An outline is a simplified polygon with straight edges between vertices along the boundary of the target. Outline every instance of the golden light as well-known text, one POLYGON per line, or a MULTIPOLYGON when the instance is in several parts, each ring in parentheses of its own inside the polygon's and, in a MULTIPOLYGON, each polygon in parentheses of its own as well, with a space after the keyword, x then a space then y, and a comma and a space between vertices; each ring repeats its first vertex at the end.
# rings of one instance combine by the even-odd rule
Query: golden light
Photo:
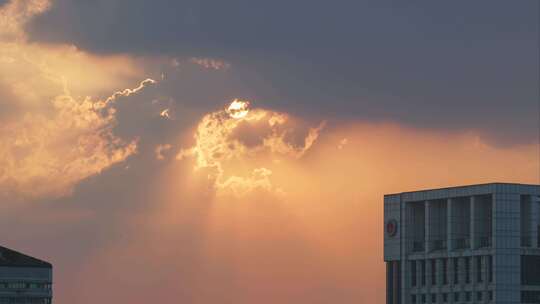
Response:
POLYGON ((227 113, 229 114, 231 118, 238 119, 244 118, 248 113, 249 111, 249 106, 250 102, 237 99, 234 99, 227 109, 227 113))
POLYGON ((160 116, 166 119, 171 119, 170 111, 171 110, 167 108, 160 112, 160 116))

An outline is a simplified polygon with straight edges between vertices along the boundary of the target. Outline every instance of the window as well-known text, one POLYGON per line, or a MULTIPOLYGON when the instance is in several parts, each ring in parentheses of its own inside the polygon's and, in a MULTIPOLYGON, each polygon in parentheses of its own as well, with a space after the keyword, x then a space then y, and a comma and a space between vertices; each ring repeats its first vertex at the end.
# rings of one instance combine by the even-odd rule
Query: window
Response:
POLYGON ((432 294, 431 297, 431 301, 432 303, 436 303, 437 301, 437 295, 436 294, 432 294))
POLYGON ((417 276, 416 261, 411 261, 411 282, 412 286, 416 286, 417 284, 417 276))
POLYGON ((466 302, 470 302, 472 299, 472 294, 469 290, 469 292, 466 292, 465 295, 465 300, 466 302))
POLYGON ((412 295, 411 296, 411 303, 415 304, 417 300, 417 296, 414 294, 412 295))
POLYGON ((422 299, 422 303, 426 303, 426 295, 424 294, 422 294, 422 298, 420 299, 422 299))
POLYGON ((459 302, 460 300, 460 293, 458 292, 454 292, 454 302, 459 302))
POLYGON ((465 281, 468 285, 470 282, 470 262, 471 258, 470 257, 466 257, 464 261, 465 263, 465 281))
POLYGON ((521 291, 521 302, 524 303, 540 303, 540 291, 521 291))
POLYGON ((387 270, 387 281, 386 288, 387 288, 386 292, 388 303, 393 303, 394 299, 394 273, 393 262, 389 261, 390 262, 386 262, 387 270))
POLYGON ((435 285, 437 284, 436 275, 436 261, 437 260, 433 259, 431 261, 431 285, 435 285))
POLYGON ((454 266, 453 264, 454 272, 454 284, 459 284, 459 258, 455 258, 454 261, 454 266))
POLYGON ((487 256, 488 277, 488 281, 491 282, 493 282, 493 257, 491 256, 487 256))
POLYGON ((477 291, 477 295, 476 299, 477 298, 476 300, 478 301, 482 301, 483 297, 483 294, 480 290, 478 293, 477 291))
POLYGON ((442 296, 443 303, 447 303, 448 301, 448 295, 447 293, 443 293, 442 296))
POLYGON ((482 274, 482 258, 481 256, 477 256, 476 259, 476 266, 477 278, 477 282, 481 282, 483 281, 482 274))
POLYGON ((493 291, 489 291, 488 294, 489 301, 493 301, 493 291))
POLYGON ((443 284, 446 285, 448 284, 447 269, 448 259, 443 259, 442 262, 442 268, 443 284))
POLYGON ((537 270, 540 269, 540 256, 534 256, 523 255, 521 258, 521 281, 522 285, 529 285, 540 286, 540 271, 537 270))
POLYGON ((426 262, 427 261, 423 260, 421 262, 421 269, 422 275, 421 282, 422 280, 422 285, 426 285, 426 262))

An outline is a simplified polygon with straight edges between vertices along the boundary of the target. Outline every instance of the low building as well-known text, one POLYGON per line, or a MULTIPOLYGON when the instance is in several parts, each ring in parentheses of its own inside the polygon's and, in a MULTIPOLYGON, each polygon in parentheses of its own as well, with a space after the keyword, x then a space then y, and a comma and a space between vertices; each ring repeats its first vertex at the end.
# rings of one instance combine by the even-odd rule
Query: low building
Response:
POLYGON ((8 303, 27 304, 48 304, 52 303, 52 264, 26 255, 10 249, 0 246, 0 304, 8 303))
POLYGON ((494 183, 384 195, 385 232, 384 237, 384 257, 387 267, 387 304, 441 303, 490 303, 503 304, 540 303, 540 185, 494 183))

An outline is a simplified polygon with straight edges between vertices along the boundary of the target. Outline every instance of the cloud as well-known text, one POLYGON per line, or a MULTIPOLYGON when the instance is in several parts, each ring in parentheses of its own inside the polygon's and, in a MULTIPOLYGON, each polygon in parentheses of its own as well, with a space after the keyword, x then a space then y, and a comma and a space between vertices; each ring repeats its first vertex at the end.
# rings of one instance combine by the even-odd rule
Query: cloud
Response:
MULTIPOLYGON (((212 97, 212 103, 236 96, 247 96, 251 99, 271 102, 272 109, 304 117, 371 122, 392 121, 418 128, 459 131, 474 129, 493 144, 508 145, 536 142, 538 137, 538 13, 540 1, 522 1, 482 0, 471 3, 460 1, 447 1, 439 6, 425 0, 411 5, 397 6, 391 1, 348 1, 339 5, 328 1, 258 1, 234 0, 222 3, 207 0, 189 1, 100 0, 90 1, 57 0, 53 8, 29 24, 32 39, 39 41, 75 43, 86 49, 109 54, 135 53, 156 56, 172 56, 183 59, 197 58, 210 67, 214 66, 210 59, 224 61, 234 66, 225 73, 228 78, 235 78, 247 89, 212 97), (456 15, 461 15, 464 22, 456 24, 456 15), (492 8, 489 13, 484 12, 486 4, 492 8), (305 7, 310 7, 309 15, 305 13, 305 7)), ((201 95, 216 93, 223 84, 218 83, 208 92, 199 92, 192 102, 194 106, 201 106, 201 95)), ((203 86, 198 79, 181 93, 203 86)))
MULTIPOLYGON (((38 113, 26 113, 21 121, 10 123, 0 127, 0 193, 12 193, 25 197, 60 196, 69 194, 76 183, 83 179, 98 173, 116 163, 124 161, 128 157, 136 152, 136 140, 125 141, 113 135, 113 129, 116 123, 115 110, 108 104, 118 97, 117 92, 103 101, 94 101, 89 98, 78 100, 69 95, 61 95, 54 98, 51 102, 50 114, 38 113)), ((143 88, 143 83, 137 88, 143 88)))
POLYGON ((133 79, 140 77, 141 70, 129 56, 98 56, 87 53, 69 45, 52 45, 31 43, 26 40, 24 25, 34 17, 46 11, 52 3, 41 0, 13 1, 0 7, 0 89, 2 116, 0 123, 0 199, 56 197, 68 195, 79 181, 99 173, 113 165, 123 161, 137 151, 137 138, 125 140, 115 135, 114 130, 117 124, 115 103, 119 97, 128 97, 139 92, 148 85, 155 84, 154 80, 146 79, 133 89, 122 89, 105 98, 92 97, 125 85, 133 79))
POLYGON ((192 63, 196 64, 208 69, 219 70, 225 70, 230 68, 231 64, 227 62, 221 60, 209 58, 202 58, 192 57, 189 61, 192 63))
POLYGON ((163 160, 165 159, 164 152, 165 152, 169 151, 172 147, 172 145, 168 144, 164 144, 162 145, 158 145, 155 149, 155 156, 157 160, 163 160))
POLYGON ((249 109, 249 102, 235 99, 226 109, 218 111, 205 115, 198 124, 194 137, 195 143, 193 147, 181 150, 177 156, 180 160, 190 156, 195 157, 195 169, 205 170, 219 192, 231 192, 237 195, 243 195, 255 189, 275 190, 277 194, 282 191, 271 182, 272 170, 268 167, 271 163, 279 162, 281 158, 299 159, 309 150, 317 139, 324 126, 324 122, 316 127, 301 126, 301 122, 284 113, 261 109, 249 109), (238 165, 244 168, 244 174, 233 172, 238 165), (270 161, 270 163, 261 165, 257 159, 261 157, 270 161))
POLYGON ((12 0, 0 7, 0 39, 4 40, 9 39, 23 39, 27 37, 23 27, 35 16, 41 14, 50 8, 51 4, 51 0, 12 0))

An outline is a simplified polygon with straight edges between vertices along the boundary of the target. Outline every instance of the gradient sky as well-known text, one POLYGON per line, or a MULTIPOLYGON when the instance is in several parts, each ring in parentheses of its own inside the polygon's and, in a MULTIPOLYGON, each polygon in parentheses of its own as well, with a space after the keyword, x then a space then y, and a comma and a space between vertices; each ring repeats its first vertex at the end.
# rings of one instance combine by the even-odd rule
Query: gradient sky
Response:
POLYGON ((419 1, 370 0, 356 1, 299 1, 33 0, 0 0, 0 237, 2 244, 51 261, 55 268, 55 303, 222 303, 249 304, 384 303, 384 266, 382 258, 382 194, 425 188, 498 181, 540 183, 539 144, 539 2, 535 0, 419 1))

